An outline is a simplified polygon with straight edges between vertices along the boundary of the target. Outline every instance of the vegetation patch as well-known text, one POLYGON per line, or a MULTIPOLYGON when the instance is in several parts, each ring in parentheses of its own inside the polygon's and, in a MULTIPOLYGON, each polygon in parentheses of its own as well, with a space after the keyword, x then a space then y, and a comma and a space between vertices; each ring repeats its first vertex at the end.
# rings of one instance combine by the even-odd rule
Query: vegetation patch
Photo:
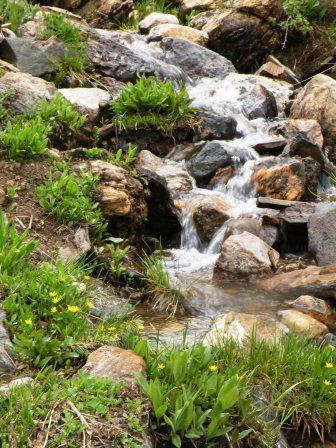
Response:
POLYGON ((2 18, 3 23, 11 23, 11 28, 15 33, 19 26, 30 18, 39 10, 38 6, 27 0, 0 0, 0 14, 2 18))
POLYGON ((191 127, 195 124, 196 109, 191 106, 191 102, 187 90, 184 86, 180 86, 179 90, 175 89, 172 81, 160 81, 153 77, 140 77, 135 84, 127 83, 117 100, 110 105, 115 115, 114 122, 121 129, 138 129, 145 128, 149 129, 153 128, 160 129, 168 133, 178 126, 191 127))
POLYGON ((332 4, 332 1, 308 0, 282 0, 283 7, 288 17, 286 21, 282 23, 282 26, 291 30, 298 30, 304 33, 310 33, 313 29, 312 21, 320 22, 324 19, 332 4))

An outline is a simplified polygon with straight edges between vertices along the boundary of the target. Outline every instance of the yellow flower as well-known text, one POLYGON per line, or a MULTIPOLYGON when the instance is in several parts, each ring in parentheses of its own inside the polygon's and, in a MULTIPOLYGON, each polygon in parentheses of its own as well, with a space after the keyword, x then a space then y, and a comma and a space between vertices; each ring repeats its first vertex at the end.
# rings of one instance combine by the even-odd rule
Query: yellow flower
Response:
POLYGON ((157 368, 159 371, 165 369, 165 365, 163 363, 159 363, 157 367, 157 368))
POLYGON ((86 304, 89 308, 93 308, 94 306, 93 302, 89 300, 86 302, 86 304))
POLYGON ((80 309, 78 306, 72 305, 68 305, 68 310, 73 313, 77 313, 80 309))
POLYGON ((324 384, 327 386, 330 386, 331 384, 332 383, 328 380, 324 380, 324 384))
POLYGON ((51 307, 50 309, 51 313, 57 313, 57 308, 55 307, 51 307))
POLYGON ((98 330, 102 332, 102 330, 103 332, 105 328, 103 324, 101 324, 100 326, 99 324, 98 330))
POLYGON ((112 326, 111 326, 107 329, 111 332, 114 332, 116 329, 116 327, 112 326))
POLYGON ((329 368, 333 368, 334 366, 331 362, 327 362, 325 365, 325 367, 329 369, 329 368))
POLYGON ((85 280, 90 280, 91 277, 88 275, 84 275, 83 278, 85 280))
POLYGON ((56 296, 52 298, 52 303, 56 304, 62 299, 57 296, 56 296))
POLYGON ((49 291, 49 296, 52 297, 57 297, 58 295, 56 291, 51 291, 50 293, 49 291))
POLYGON ((24 320, 25 324, 28 325, 32 325, 32 319, 29 318, 29 319, 24 320))
POLYGON ((218 369, 219 368, 215 365, 211 365, 210 367, 209 365, 209 370, 212 372, 216 372, 218 369))
POLYGON ((236 373, 236 378, 238 382, 241 378, 241 376, 240 376, 237 374, 236 373))
POLYGON ((331 350, 335 350, 336 348, 334 345, 330 344, 328 346, 331 350))
POLYGON ((144 325, 141 323, 138 324, 138 329, 141 330, 143 330, 144 329, 144 325))

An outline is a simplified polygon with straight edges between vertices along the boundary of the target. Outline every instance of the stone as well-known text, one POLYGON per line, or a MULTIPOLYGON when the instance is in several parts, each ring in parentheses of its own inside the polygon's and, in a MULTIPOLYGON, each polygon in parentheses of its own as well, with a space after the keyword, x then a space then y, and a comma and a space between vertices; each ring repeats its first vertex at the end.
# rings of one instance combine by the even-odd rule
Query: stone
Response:
POLYGON ((228 279, 251 279, 264 276, 271 275, 277 266, 280 257, 278 253, 258 237, 246 231, 240 234, 232 235, 223 242, 220 255, 215 265, 213 277, 215 281, 219 283, 228 279))
POLYGON ((282 323, 299 335, 303 335, 312 338, 316 338, 322 336, 328 332, 327 326, 310 316, 297 310, 293 309, 284 310, 278 311, 278 315, 282 323))
POLYGON ((88 56, 96 71, 101 74, 125 82, 129 81, 134 82, 137 80, 139 75, 150 76, 155 76, 160 79, 169 79, 177 82, 186 80, 186 76, 178 68, 159 59, 157 54, 157 50, 152 50, 146 42, 144 36, 117 31, 112 32, 107 30, 97 29, 91 29, 88 41, 88 56))
POLYGON ((179 24, 178 18, 172 14, 166 14, 157 12, 153 12, 147 16, 142 20, 139 23, 139 28, 140 32, 144 33, 148 33, 152 28, 158 25, 167 24, 175 24, 175 25, 179 24))
POLYGON ((77 261, 91 250, 92 246, 90 240, 89 233, 87 228, 78 228, 74 235, 73 241, 69 241, 67 245, 59 247, 58 255, 61 260, 65 264, 72 262, 73 263, 77 261))
POLYGON ((308 140, 305 140, 301 138, 297 138, 290 141, 285 149, 282 154, 283 157, 293 157, 298 156, 302 158, 310 157, 318 163, 320 167, 324 167, 325 161, 323 153, 319 145, 312 143, 308 140))
POLYGON ((269 136, 271 137, 266 137, 261 140, 258 141, 252 145, 253 149, 255 149, 259 154, 264 155, 270 154, 275 155, 276 155, 280 154, 282 150, 283 150, 287 143, 287 140, 282 137, 276 136, 269 136))
POLYGON ((292 84, 298 84, 300 81, 293 71, 284 65, 277 59, 273 56, 269 56, 267 60, 256 72, 257 75, 259 75, 281 80, 288 82, 292 84))
POLYGON ((39 106, 44 99, 51 99, 56 95, 57 90, 53 84, 42 79, 26 73, 17 72, 9 72, 4 74, 0 79, 0 93, 11 91, 12 94, 9 99, 4 101, 4 104, 9 110, 15 114, 20 114, 29 112, 39 106))
POLYGON ((161 39, 160 46, 163 52, 163 58, 166 63, 179 67, 187 76, 195 80, 206 77, 213 78, 224 79, 227 74, 236 72, 234 65, 226 58, 213 51, 210 50, 189 40, 169 37, 161 39))
POLYGON ((182 19, 185 19, 188 14, 196 12, 198 13, 203 11, 207 11, 208 10, 213 9, 218 1, 210 0, 181 0, 179 8, 179 14, 182 19))
POLYGON ((292 159, 287 159, 276 159, 277 166, 270 166, 264 165, 262 162, 255 167, 255 171, 252 177, 255 186, 256 192, 258 196, 265 196, 277 199, 290 200, 290 201, 299 200, 303 197, 306 189, 305 180, 305 171, 302 162, 292 159))
POLYGON ((255 85, 251 90, 247 92, 245 98, 246 98, 245 103, 243 107, 244 114, 251 120, 258 118, 273 118, 277 116, 278 112, 276 100, 272 92, 268 90, 265 86, 261 85, 255 85))
POLYGON ((121 191, 107 185, 102 185, 97 187, 97 193, 95 194, 95 198, 100 204, 102 210, 105 216, 123 216, 128 215, 131 211, 131 204, 130 200, 128 196, 125 192, 121 191))
POLYGON ((260 18, 268 20, 272 17, 277 18, 281 17, 284 13, 284 11, 281 2, 278 0, 238 0, 234 2, 234 8, 238 10, 260 18))
POLYGON ((134 8, 134 4, 132 0, 99 0, 98 13, 106 17, 112 21, 116 22, 120 22, 126 19, 131 12, 132 12, 134 8))
POLYGON ((146 366, 145 361, 131 350, 126 350, 118 347, 106 346, 102 346, 90 354, 84 366, 79 370, 90 377, 98 377, 111 380, 114 382, 124 382, 126 388, 138 389, 137 381, 134 376, 135 373, 146 374, 146 366))
POLYGON ((76 88, 69 88, 59 89, 59 91, 80 113, 86 115, 91 123, 95 123, 98 119, 100 114, 100 103, 107 102, 111 99, 111 95, 105 90, 98 88, 88 88, 78 87, 76 88))
POLYGON ((7 198, 6 191, 4 189, 0 187, 0 205, 4 205, 7 200, 7 198))
POLYGON ((7 329, 6 319, 6 315, 1 305, 0 306, 0 375, 10 373, 16 370, 14 362, 15 357, 12 345, 9 336, 7 329))
POLYGON ((271 317, 264 315, 257 315, 242 313, 238 313, 231 311, 217 319, 210 330, 206 335, 204 339, 205 345, 213 345, 220 344, 223 338, 233 339, 240 343, 247 342, 247 339, 253 335, 259 340, 263 340, 272 343, 279 339, 289 332, 289 329, 283 324, 271 317))
POLYGON ((299 93, 294 102, 291 108, 290 117, 296 119, 313 119, 317 120, 321 127, 326 146, 327 145, 332 146, 336 145, 336 81, 324 74, 318 74, 311 79, 303 88, 299 93))
POLYGON ((27 385, 33 382, 34 381, 33 378, 29 377, 23 377, 12 380, 7 384, 6 384, 0 387, 0 395, 4 395, 7 396, 11 390, 15 388, 23 385, 27 385))
POLYGON ((193 180, 185 168, 178 163, 171 160, 172 161, 163 160, 153 154, 150 151, 144 150, 139 153, 136 163, 140 170, 145 169, 147 173, 151 171, 165 180, 169 191, 173 198, 182 194, 189 192, 193 187, 193 180))
POLYGON ((311 266, 304 269, 300 269, 286 273, 278 274, 269 279, 262 280, 257 284, 260 288, 267 291, 285 296, 288 298, 296 298, 301 295, 311 295, 326 299, 332 298, 336 298, 336 264, 325 266, 311 266))
POLYGON ((305 203, 299 201, 295 201, 276 199, 268 197, 258 197, 257 200, 257 207, 263 208, 276 209, 282 210, 282 209, 296 205, 300 205, 305 203))
POLYGON ((289 303, 291 306, 298 309, 300 311, 307 313, 312 312, 322 314, 327 316, 331 314, 332 310, 326 301, 313 296, 307 295, 302 295, 295 300, 289 303))
POLYGON ((56 69, 53 63, 48 58, 44 52, 33 42, 27 39, 24 39, 15 37, 3 40, 0 45, 0 58, 14 65, 22 72, 32 74, 30 75, 41 77, 47 74, 55 72, 56 69))
POLYGON ((320 124, 316 120, 310 119, 293 119, 288 118, 284 119, 281 119, 272 123, 269 131, 279 133, 282 135, 288 140, 300 140, 307 141, 318 146, 322 149, 324 145, 324 141, 322 132, 320 124))
POLYGON ((224 116, 217 113, 213 110, 209 109, 198 109, 198 116, 200 119, 198 134, 199 140, 218 140, 233 139, 236 133, 237 123, 236 119, 230 116, 224 116))
POLYGON ((148 37, 149 41, 154 41, 166 37, 179 38, 183 39, 188 40, 196 44, 206 46, 208 40, 208 36, 206 32, 197 30, 197 29, 187 26, 172 24, 163 24, 161 25, 157 25, 150 30, 148 37))
POLYGON ((209 48, 235 61, 235 65, 238 70, 245 72, 252 69, 256 61, 277 47, 280 41, 281 36, 268 21, 235 9, 215 9, 209 11, 203 12, 195 16, 190 22, 190 26, 207 33, 209 37, 209 48))
POLYGON ((215 196, 202 196, 196 199, 195 204, 191 205, 192 213, 192 217, 199 236, 203 242, 209 242, 215 234, 230 217, 230 206, 215 196))
POLYGON ((228 182, 233 176, 234 174, 234 169, 232 165, 226 167, 217 169, 214 176, 212 178, 208 184, 209 187, 213 187, 217 185, 220 185, 225 186, 228 182))
POLYGON ((244 217, 238 218, 232 218, 226 221, 226 229, 224 238, 223 242, 232 235, 237 235, 242 233, 247 232, 256 236, 261 239, 267 244, 271 246, 275 243, 278 238, 278 231, 277 227, 262 222, 262 219, 244 217))
POLYGON ((331 204, 325 204, 317 205, 315 209, 315 213, 310 216, 308 223, 308 229, 309 251, 313 253, 319 266, 321 266, 336 263, 336 205, 331 204))

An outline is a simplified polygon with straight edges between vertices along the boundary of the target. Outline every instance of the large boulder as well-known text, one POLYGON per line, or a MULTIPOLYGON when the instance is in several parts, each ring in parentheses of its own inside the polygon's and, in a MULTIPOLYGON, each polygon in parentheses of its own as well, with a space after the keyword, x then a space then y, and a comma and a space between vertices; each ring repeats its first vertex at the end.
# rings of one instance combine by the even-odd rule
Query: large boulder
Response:
POLYGON ((213 277, 215 281, 219 283, 229 279, 245 279, 247 280, 272 274, 278 263, 280 257, 278 253, 257 236, 245 231, 240 234, 232 235, 223 242, 220 255, 215 265, 213 277))
POLYGON ((90 122, 95 122, 98 120, 100 112, 100 104, 109 101, 111 97, 110 93, 105 90, 98 88, 88 88, 79 87, 75 88, 68 88, 60 89, 59 92, 81 113, 87 116, 90 122))
POLYGON ((237 127, 237 122, 235 118, 231 116, 226 116, 218 113, 210 108, 205 109, 201 107, 198 111, 198 115, 200 122, 198 128, 198 135, 200 140, 216 140, 233 139, 235 135, 237 127))
POLYGON ((209 332, 205 335, 204 342, 207 345, 213 345, 220 344, 226 338, 230 339, 231 338, 240 343, 245 342, 249 337, 253 336, 260 340, 264 340, 272 343, 273 342, 279 339, 289 332, 289 329, 283 324, 271 317, 263 315, 255 315, 243 313, 237 313, 231 311, 216 320, 209 332))
POLYGON ((308 228, 309 250, 315 255, 318 265, 321 266, 336 263, 336 205, 330 204, 318 205, 315 209, 315 213, 310 216, 308 223, 308 228))
POLYGON ((299 93, 292 106, 290 114, 290 118, 299 118, 314 119, 318 121, 321 126, 326 145, 333 147, 336 143, 336 81, 328 76, 323 74, 318 74, 311 79, 299 93))
POLYGON ((194 27, 207 33, 209 37, 209 47, 235 61, 235 64, 239 71, 247 71, 254 67, 255 62, 273 49, 279 44, 281 36, 269 22, 254 15, 234 9, 217 9, 197 14, 190 22, 190 26, 194 27))
POLYGON ((328 327, 314 318, 300 311, 293 309, 288 309, 277 312, 281 322, 289 328, 294 331, 298 334, 313 338, 319 337, 328 332, 328 327))
POLYGON ((264 290, 290 298, 296 298, 301 295, 311 295, 323 298, 336 298, 336 264, 321 267, 311 266, 305 269, 299 269, 291 272, 279 274, 272 277, 272 278, 261 280, 258 285, 264 290))
POLYGON ((233 65, 229 60, 215 52, 195 43, 185 39, 168 37, 170 38, 163 38, 160 43, 160 47, 163 51, 163 56, 166 63, 174 65, 180 68, 189 77, 196 80, 204 77, 224 79, 227 74, 236 71, 233 65))
POLYGON ((119 23, 127 18, 129 14, 133 11, 134 7, 133 0, 99 0, 98 9, 98 13, 104 16, 110 20, 115 22, 119 23))
POLYGON ((179 24, 178 18, 172 14, 167 14, 155 12, 153 12, 147 16, 142 20, 139 22, 139 26, 140 32, 144 33, 148 33, 152 28, 158 25, 167 24, 179 24))
POLYGON ((232 235, 237 235, 242 233, 247 232, 256 236, 263 240, 267 244, 272 247, 277 240, 279 235, 278 228, 275 226, 262 221, 263 220, 259 218, 245 217, 241 217, 239 218, 233 218, 229 219, 226 223, 226 230, 224 240, 228 238, 232 235))
POLYGON ((20 114, 29 112, 39 106, 44 99, 51 99, 56 95, 57 90, 53 84, 42 79, 26 73, 16 72, 7 72, 0 79, 0 93, 6 93, 10 92, 9 98, 4 102, 4 106, 6 107, 15 114, 20 114))
POLYGON ((197 44, 206 46, 208 40, 208 36, 206 32, 198 30, 194 28, 186 26, 173 24, 164 24, 160 25, 157 25, 150 30, 148 37, 149 41, 154 41, 165 37, 169 37, 185 39, 197 44))

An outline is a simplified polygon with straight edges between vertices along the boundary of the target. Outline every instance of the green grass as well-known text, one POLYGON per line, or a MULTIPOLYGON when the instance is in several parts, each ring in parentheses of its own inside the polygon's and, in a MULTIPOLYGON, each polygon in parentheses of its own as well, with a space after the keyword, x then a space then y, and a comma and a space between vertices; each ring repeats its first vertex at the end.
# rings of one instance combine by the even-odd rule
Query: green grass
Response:
POLYGON ((20 386, 12 390, 7 397, 0 395, 0 441, 2 448, 26 448, 31 445, 28 441, 37 442, 37 437, 46 442, 48 447, 53 448, 64 446, 71 448, 82 446, 84 434, 86 440, 90 440, 94 443, 99 443, 103 440, 107 444, 116 448, 126 447, 131 448, 141 448, 140 444, 135 441, 144 429, 144 418, 141 411, 141 399, 126 399, 123 395, 123 387, 121 383, 113 383, 110 379, 91 378, 82 374, 76 377, 67 379, 60 377, 53 373, 41 373, 32 384, 20 386), (113 415, 123 415, 128 415, 120 422, 113 421, 113 415), (120 436, 121 427, 124 435, 120 436))
POLYGON ((83 37, 80 29, 74 24, 69 21, 67 21, 64 15, 55 13, 44 14, 44 23, 46 30, 43 34, 42 38, 46 39, 52 36, 55 36, 67 46, 67 50, 58 62, 56 63, 57 69, 56 75, 53 75, 52 79, 55 83, 57 87, 62 87, 67 85, 67 76, 73 73, 82 74, 88 66, 87 45, 83 37))
POLYGON ((98 230, 104 226, 104 219, 98 204, 92 198, 92 194, 97 184, 97 178, 88 172, 81 172, 78 176, 71 172, 66 163, 57 164, 52 168, 48 178, 43 185, 37 187, 36 192, 41 206, 47 213, 53 215, 57 221, 70 225, 88 224, 98 230))
POLYGON ((3 23, 11 23, 11 28, 15 33, 19 26, 26 21, 36 13, 39 9, 39 7, 31 2, 26 0, 0 0, 0 14, 2 17, 3 23))
POLYGON ((127 83, 117 100, 110 105, 115 115, 114 122, 120 129, 154 128, 161 129, 167 132, 171 132, 177 125, 192 126, 195 120, 196 109, 191 106, 191 101, 185 87, 180 86, 179 90, 175 90, 173 83, 170 81, 160 81, 153 77, 140 77, 135 84, 127 83))
POLYGON ((288 17, 288 19, 282 23, 283 27, 287 27, 292 30, 299 30, 304 33, 308 33, 312 31, 313 27, 312 22, 320 22, 324 19, 330 8, 332 3, 328 1, 324 2, 317 0, 282 0, 283 7, 288 17))

